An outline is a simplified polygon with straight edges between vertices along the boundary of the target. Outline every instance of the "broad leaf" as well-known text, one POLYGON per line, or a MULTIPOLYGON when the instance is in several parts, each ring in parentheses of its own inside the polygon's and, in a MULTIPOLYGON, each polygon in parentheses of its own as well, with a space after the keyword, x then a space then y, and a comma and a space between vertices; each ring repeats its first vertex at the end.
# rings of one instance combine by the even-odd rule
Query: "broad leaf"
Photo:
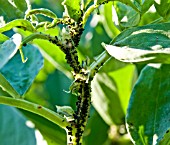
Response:
POLYGON ((114 79, 115 82, 117 87, 117 93, 118 93, 122 109, 126 115, 126 111, 128 106, 130 96, 132 89, 132 85, 133 87, 135 80, 136 82, 137 75, 135 71, 135 66, 133 65, 127 65, 121 68, 108 73, 111 78, 114 79))
POLYGON ((23 29, 28 31, 35 32, 36 31, 32 24, 28 21, 23 19, 18 19, 14 20, 8 23, 2 27, 0 29, 0 33, 7 31, 15 27, 19 27, 23 29))
POLYGON ((95 108, 103 119, 108 125, 119 124, 119 125, 123 123, 124 114, 119 98, 115 81, 105 73, 98 73, 95 77, 93 82, 92 85, 92 103, 95 108), (113 111, 114 109, 114 113, 113 111))
POLYGON ((64 0, 63 3, 62 3, 65 9, 65 12, 64 12, 66 16, 68 16, 76 21, 80 18, 81 18, 81 12, 82 14, 81 10, 81 6, 80 3, 81 5, 81 0, 73 0, 75 1, 71 0, 64 0))
POLYGON ((4 145, 36 145, 36 142, 34 129, 28 127, 26 124, 27 119, 19 112, 15 108, 3 105, 0 105, 0 124, 0 132, 1 144, 4 145))
POLYGON ((168 19, 170 15, 170 1, 168 0, 155 0, 155 1, 154 5, 156 9, 160 16, 165 17, 163 18, 168 19))
POLYGON ((141 62, 145 63, 156 62, 170 64, 170 58, 169 60, 170 50, 170 34, 169 32, 170 28, 170 24, 168 23, 165 23, 161 24, 150 25, 139 27, 129 29, 124 31, 113 40, 113 46, 111 45, 104 45, 104 46, 110 55, 121 61, 128 62, 134 62, 136 63, 141 62))
POLYGON ((20 18, 24 18, 25 12, 27 9, 26 3, 25 0, 13 0, 15 1, 9 0, 0 0, 0 16, 3 16, 6 23, 7 22, 8 22, 15 19, 20 18))
POLYGON ((35 46, 31 45, 27 45, 27 46, 23 48, 24 55, 29 59, 25 62, 27 63, 22 63, 20 54, 18 53, 9 61, 8 62, 0 71, 10 84, 16 91, 18 94, 23 95, 28 89, 33 82, 34 79, 43 65, 43 58, 41 54, 37 48, 35 46))
MULTIPOLYGON (((143 69, 140 75, 138 80, 133 89, 128 108, 126 120, 128 129, 135 144, 159 144, 168 130, 170 129, 170 124, 169 120, 170 116, 170 93, 169 88, 170 76, 169 78, 170 65, 152 64, 153 65, 150 64, 143 69)), ((165 136, 166 138, 167 140, 167 136, 165 136)))

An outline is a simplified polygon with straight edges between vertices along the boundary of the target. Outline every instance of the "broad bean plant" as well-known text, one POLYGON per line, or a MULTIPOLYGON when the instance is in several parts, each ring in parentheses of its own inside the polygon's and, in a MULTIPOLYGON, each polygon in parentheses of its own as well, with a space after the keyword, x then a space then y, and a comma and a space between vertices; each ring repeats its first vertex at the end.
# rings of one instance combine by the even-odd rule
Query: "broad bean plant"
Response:
POLYGON ((169 0, 60 0, 36 0, 32 1, 26 0, 0 0, 0 88, 0 145, 36 145, 36 132, 39 131, 48 145, 128 145, 134 144, 139 145, 170 145, 170 139, 170 57, 170 4, 169 0))

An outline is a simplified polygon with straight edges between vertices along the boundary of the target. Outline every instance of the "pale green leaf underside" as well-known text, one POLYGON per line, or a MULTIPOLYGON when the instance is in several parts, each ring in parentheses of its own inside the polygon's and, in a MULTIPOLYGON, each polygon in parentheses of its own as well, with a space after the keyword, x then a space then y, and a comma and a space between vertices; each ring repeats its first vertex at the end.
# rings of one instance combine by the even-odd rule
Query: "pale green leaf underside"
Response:
POLYGON ((166 140, 170 137, 165 135, 166 133, 170 128, 170 119, 169 121, 170 115, 170 93, 169 89, 170 83, 170 76, 169 78, 170 70, 170 65, 152 64, 150 64, 143 69, 135 86, 132 92, 128 108, 126 120, 127 124, 127 127, 135 144, 143 144, 148 145, 157 143, 158 145, 161 140, 168 141, 166 140))
POLYGON ((113 40, 113 46, 111 45, 107 45, 103 44, 103 45, 106 49, 110 55, 121 61, 128 62, 140 63, 138 62, 148 63, 152 62, 170 64, 169 56, 170 54, 170 27, 170 23, 164 23, 162 24, 149 25, 145 26, 139 27, 129 29, 124 31, 113 40))
MULTIPOLYGON (((16 36, 18 35, 13 35, 13 37, 10 39, 6 41, 2 44, 0 44, 0 69, 14 56, 18 49, 16 45, 16 41, 14 41, 18 38, 14 36, 16 36)), ((22 41, 18 39, 17 41, 22 41)))
POLYGON ((41 54, 37 48, 35 46, 31 45, 28 45, 22 49, 24 54, 28 59, 25 63, 22 63, 20 54, 18 53, 3 66, 0 70, 1 73, 15 90, 16 92, 22 96, 28 89, 33 82, 33 81, 43 65, 43 58, 41 54))

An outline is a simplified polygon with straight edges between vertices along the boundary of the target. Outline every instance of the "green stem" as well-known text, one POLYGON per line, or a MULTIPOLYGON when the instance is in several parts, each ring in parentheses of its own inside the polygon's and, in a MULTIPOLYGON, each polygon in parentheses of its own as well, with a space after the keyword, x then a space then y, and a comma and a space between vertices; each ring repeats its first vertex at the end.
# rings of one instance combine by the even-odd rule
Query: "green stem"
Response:
POLYGON ((55 41, 56 39, 56 38, 46 34, 39 33, 36 33, 32 34, 27 37, 22 41, 21 45, 23 45, 35 39, 40 39, 49 40, 51 43, 51 41, 55 41))
POLYGON ((83 27, 85 25, 88 18, 93 11, 101 5, 94 4, 88 8, 83 17, 83 27))
POLYGON ((99 71, 99 70, 103 65, 105 63, 111 58, 109 54, 105 51, 103 51, 98 57, 90 66, 89 70, 90 74, 90 78, 92 79, 94 77, 95 73, 99 71))
POLYGON ((159 23, 163 21, 163 17, 161 17, 151 22, 150 24, 154 24, 159 23))
POLYGON ((43 117, 56 124, 65 129, 65 128, 67 128, 65 127, 70 125, 66 120, 65 118, 61 116, 57 113, 40 105, 29 102, 25 100, 19 99, 9 98, 11 97, 0 96, 0 104, 3 104, 16 107, 30 112, 34 113, 43 117))

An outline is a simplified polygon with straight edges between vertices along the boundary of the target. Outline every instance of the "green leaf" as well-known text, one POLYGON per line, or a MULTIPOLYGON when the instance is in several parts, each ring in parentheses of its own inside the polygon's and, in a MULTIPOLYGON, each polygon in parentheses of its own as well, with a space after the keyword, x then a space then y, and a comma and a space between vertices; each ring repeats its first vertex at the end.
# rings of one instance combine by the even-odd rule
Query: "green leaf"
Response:
POLYGON ((136 1, 138 0, 117 0, 120 1, 122 3, 131 7, 138 12, 142 11, 141 10, 140 4, 136 1))
POLYGON ((84 0, 84 8, 86 9, 88 5, 92 2, 94 1, 92 0, 84 0))
POLYGON ((117 87, 113 78, 109 76, 105 73, 98 73, 95 77, 93 82, 92 85, 92 101, 93 105, 105 122, 109 125, 118 124, 122 124, 123 122, 124 114, 119 98, 117 90, 117 87))
POLYGON ((28 8, 29 3, 28 2, 27 0, 13 0, 13 1, 17 8, 23 12, 25 12, 28 8))
POLYGON ((0 71, 10 84, 16 91, 18 93, 21 95, 25 95, 24 94, 28 89, 33 82, 34 79, 43 65, 43 58, 39 51, 35 46, 31 45, 28 45, 22 49, 25 55, 28 59, 26 63, 22 63, 21 58, 19 52, 9 61, 8 62, 0 71))
POLYGON ((161 23, 163 24, 148 25, 140 27, 132 28, 124 31, 113 40, 113 46, 111 45, 103 45, 110 55, 111 55, 117 59, 124 62, 132 62, 137 63, 141 62, 146 63, 154 62, 170 64, 170 58, 169 60, 170 50, 170 32, 169 34, 170 24, 168 23, 161 23))
POLYGON ((105 30, 110 37, 113 38, 119 34, 120 32, 119 30, 114 23, 113 18, 112 20, 113 15, 112 13, 112 9, 113 5, 112 7, 113 3, 111 2, 109 3, 104 5, 102 13, 103 13, 104 17, 102 21, 103 22, 103 26, 105 29, 105 30))
POLYGON ((10 38, 5 35, 0 33, 0 44, 1 44, 9 39, 10 38))
POLYGON ((4 44, 0 44, 0 69, 14 56, 18 49, 17 46, 21 41, 21 36, 19 34, 15 34, 11 37, 13 38, 11 38, 3 43, 4 44))
POLYGON ((89 120, 86 128, 84 133, 84 137, 83 140, 85 145, 103 145, 106 141, 108 138, 108 133, 109 127, 103 120, 97 112, 95 111, 91 116, 89 120), (97 135, 97 137, 99 138, 95 139, 97 135))
POLYGON ((135 144, 159 144, 162 139, 170 127, 169 121, 170 115, 170 110, 169 105, 170 107, 169 86, 170 79, 169 75, 170 65, 152 64, 150 64, 143 69, 136 84, 135 85, 132 92, 128 108, 126 120, 127 124, 127 127, 135 144))
POLYGON ((31 32, 35 32, 36 31, 32 24, 28 21, 23 19, 18 19, 14 20, 8 23, 2 27, 0 29, 0 33, 7 31, 8 31, 13 28, 15 27, 19 27, 23 29, 31 32))
POLYGON ((81 14, 82 13, 81 10, 81 0, 73 0, 75 1, 71 0, 64 0, 62 4, 64 6, 65 10, 64 15, 67 16, 68 16, 76 21, 80 18, 82 17, 81 14))
POLYGON ((138 0, 141 6, 141 14, 143 14, 154 4, 154 0, 141 0, 143 1, 139 0, 138 0))
POLYGON ((170 0, 155 0, 154 5, 156 9, 156 10, 159 14, 161 16, 165 18, 166 19, 168 19, 170 15, 170 0))
POLYGON ((0 73, 0 86, 3 90, 4 91, 5 91, 11 95, 12 97, 16 98, 20 98, 20 96, 10 84, 4 76, 0 73))
POLYGON ((0 105, 0 124, 0 132, 1 144, 4 145, 36 145, 36 142, 34 129, 30 128, 27 125, 26 127, 26 122, 27 120, 22 114, 18 112, 15 108, 3 105, 0 105))
POLYGON ((114 5, 115 8, 118 16, 118 21, 119 19, 120 26, 125 27, 131 27, 135 26, 139 23, 140 19, 140 13, 136 11, 131 7, 125 4, 119 2, 115 2, 114 5))
POLYGON ((24 0, 15 0, 13 3, 12 0, 1 0, 0 3, 0 16, 4 16, 3 17, 6 23, 7 22, 8 22, 12 20, 20 18, 24 18, 25 13, 26 9, 26 7, 24 3, 25 3, 24 0))
POLYGON ((170 129, 168 129, 164 135, 163 139, 160 141, 160 145, 169 145, 170 143, 170 129))
POLYGON ((110 72, 123 68, 128 64, 117 60, 113 58, 112 58, 110 59, 101 67, 100 72, 105 72, 106 73, 110 72))
POLYGON ((126 114, 126 112, 128 105, 130 96, 132 89, 132 87, 134 84, 135 79, 136 81, 137 75, 135 71, 135 66, 133 65, 127 65, 121 68, 122 69, 113 70, 113 71, 108 73, 111 78, 114 79, 115 82, 117 87, 117 93, 118 93, 121 104, 121 106, 125 114, 126 114))

